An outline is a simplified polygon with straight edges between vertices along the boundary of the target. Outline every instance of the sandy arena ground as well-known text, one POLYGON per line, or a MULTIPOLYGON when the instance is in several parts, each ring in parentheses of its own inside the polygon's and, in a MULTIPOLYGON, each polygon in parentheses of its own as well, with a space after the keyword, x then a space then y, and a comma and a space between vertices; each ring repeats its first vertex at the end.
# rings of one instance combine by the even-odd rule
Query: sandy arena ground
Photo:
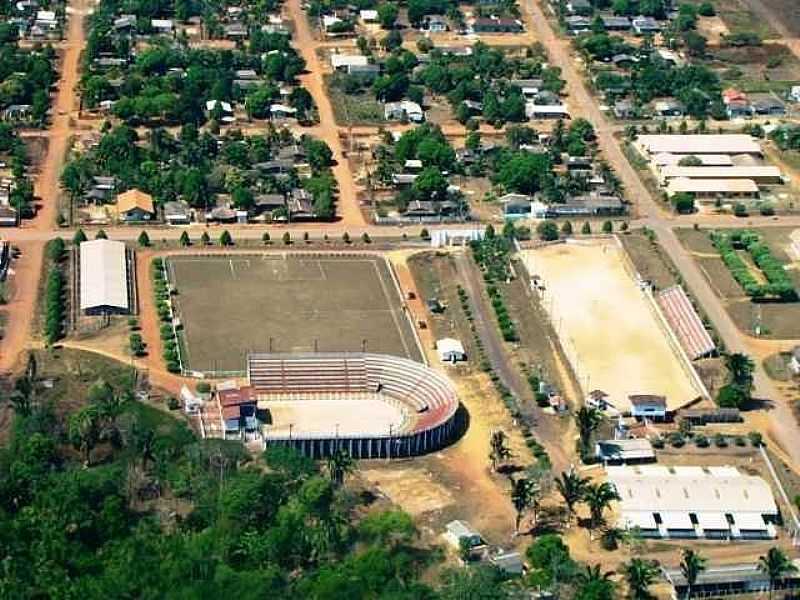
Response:
POLYGON ((293 435, 310 434, 331 435, 338 431, 339 435, 345 437, 366 432, 389 432, 391 427, 392 431, 397 432, 405 428, 406 415, 398 408, 386 402, 378 400, 339 400, 270 400, 268 404, 273 423, 268 432, 275 435, 288 435, 290 423, 293 435))
POLYGON ((524 257, 530 273, 541 277, 546 287, 543 297, 543 304, 550 314, 567 355, 574 365, 577 360, 577 375, 584 393, 598 388, 607 393, 612 404, 620 410, 629 409, 628 396, 632 394, 656 394, 666 396, 669 408, 679 407, 701 395, 685 371, 636 283, 624 266, 622 251, 614 241, 600 241, 590 244, 561 244, 524 252, 524 257))

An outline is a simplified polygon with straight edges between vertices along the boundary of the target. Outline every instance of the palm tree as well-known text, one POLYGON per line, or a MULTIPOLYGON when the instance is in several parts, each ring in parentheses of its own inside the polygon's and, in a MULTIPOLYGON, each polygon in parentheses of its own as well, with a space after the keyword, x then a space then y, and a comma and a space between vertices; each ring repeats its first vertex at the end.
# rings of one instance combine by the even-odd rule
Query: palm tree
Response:
POLYGON ((769 598, 771 599, 773 594, 774 588, 777 581, 785 576, 798 570, 789 557, 779 548, 775 547, 769 549, 767 554, 759 557, 758 568, 761 572, 768 576, 769 580, 769 598))
POLYGON ((490 452, 489 456, 492 466, 492 471, 496 471, 498 462, 505 460, 511 457, 511 452, 507 445, 507 436, 503 431, 498 430, 491 433, 490 444, 490 452))
POLYGON ((567 506, 567 523, 568 525, 574 511, 574 507, 582 498, 588 482, 587 479, 581 477, 573 470, 561 473, 561 478, 556 480, 556 486, 567 506))
POLYGON ((621 499, 613 485, 608 482, 603 482, 595 485, 590 484, 586 486, 583 496, 583 500, 587 505, 590 511, 590 530, 594 530, 603 520, 603 513, 609 506, 612 501, 618 501, 621 499))
POLYGON ((683 549, 682 554, 682 560, 680 566, 681 571, 687 582, 687 589, 686 596, 687 600, 691 597, 692 589, 696 582, 698 577, 706 568, 706 559, 692 549, 683 549))
POLYGON ((68 433, 70 440, 75 448, 81 450, 84 455, 84 464, 87 468, 90 464, 92 450, 98 442, 100 437, 99 420, 98 409, 94 406, 90 405, 77 412, 70 415, 68 422, 68 433))
POLYGON ((588 451, 592 435, 597 429, 602 420, 602 414, 595 408, 583 406, 575 414, 575 421, 578 428, 580 440, 581 451, 582 455, 588 451))
POLYGON ((577 579, 583 586, 601 582, 606 582, 610 581, 614 571, 608 571, 604 572, 601 568, 600 564, 596 564, 594 565, 585 565, 584 569, 577 574, 577 579))
POLYGON ((328 458, 327 465, 331 481, 339 487, 343 484, 345 476, 353 472, 355 468, 355 463, 349 453, 344 449, 338 449, 328 458))
POLYGON ((658 574, 658 570, 655 563, 639 558, 634 558, 622 566, 622 573, 629 588, 629 595, 635 600, 643 600, 651 598, 649 588, 654 582, 658 574))
POLYGON ((520 478, 516 480, 512 479, 511 498, 513 504, 516 512, 515 523, 515 534, 519 532, 519 527, 525 512, 531 508, 538 500, 539 489, 532 480, 525 478, 520 478))

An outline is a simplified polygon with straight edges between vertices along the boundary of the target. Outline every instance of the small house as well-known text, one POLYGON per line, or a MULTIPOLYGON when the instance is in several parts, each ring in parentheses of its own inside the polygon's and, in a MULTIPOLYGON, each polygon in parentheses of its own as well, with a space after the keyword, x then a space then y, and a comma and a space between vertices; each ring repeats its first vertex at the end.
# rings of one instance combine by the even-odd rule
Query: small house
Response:
POLYGON ((591 4, 588 0, 567 0, 564 6, 568 15, 574 15, 589 16, 593 13, 593 8, 591 4))
POLYGON ((485 547, 486 544, 479 532, 472 528, 470 524, 464 521, 458 520, 449 522, 446 526, 444 536, 450 545, 456 549, 460 549, 462 544, 462 538, 467 546, 473 550, 485 547))
POLYGON ((684 105, 676 100, 662 100, 656 102, 654 106, 654 112, 655 116, 667 118, 674 117, 680 117, 684 115, 685 111, 684 105))
POLYGON ((592 21, 589 17, 574 15, 565 18, 566 29, 570 35, 579 35, 591 31, 592 27, 592 21))
POLYGON ((789 99, 795 102, 796 102, 800 103, 800 86, 792 86, 792 87, 789 93, 789 99))
POLYGON ((468 358, 461 342, 453 338, 444 338, 436 341, 436 349, 441 362, 449 362, 454 364, 459 361, 464 361, 468 358))
POLYGON ((744 118, 752 117, 753 109, 747 101, 734 100, 726 103, 726 113, 729 119, 744 118))
POLYGON ((273 119, 281 119, 294 118, 296 115, 298 109, 282 104, 276 104, 278 103, 270 105, 270 117, 273 119))
POLYGON ((783 116, 786 112, 786 107, 779 99, 768 97, 753 102, 752 107, 754 114, 761 116, 783 116))
POLYGON ((236 22, 225 25, 224 30, 224 34, 227 39, 233 39, 233 40, 246 38, 249 34, 245 23, 236 22))
POLYGON ((366 64, 364 65, 348 65, 346 69, 348 75, 355 77, 367 82, 375 80, 380 74, 381 69, 379 64, 366 64))
POLYGON ((601 19, 606 30, 609 31, 628 31, 631 27, 631 22, 628 17, 603 15, 601 19))
POLYGON ((617 119, 624 120, 635 118, 636 115, 633 103, 629 100, 622 99, 624 100, 619 100, 614 104, 613 111, 614 115, 617 119))
POLYGON ((636 35, 651 35, 657 33, 661 30, 661 26, 653 17, 639 16, 632 19, 632 27, 636 35))
POLYGON ((396 102, 387 102, 384 107, 386 120, 401 120, 406 119, 409 121, 418 123, 423 122, 425 117, 423 109, 418 103, 406 100, 396 102))
POLYGON ((169 19, 151 19, 150 25, 153 30, 155 34, 162 35, 172 35, 174 28, 173 21, 169 19))
POLYGON ((128 222, 132 222, 151 221, 155 216, 155 212, 153 200, 151 195, 134 188, 118 195, 116 204, 117 208, 118 217, 121 221, 128 222))
POLYGON ((499 200, 503 207, 503 212, 505 220, 513 220, 523 218, 531 218, 532 214, 532 206, 533 198, 529 195, 511 193, 503 195, 499 200))
POLYGON ((164 219, 168 225, 188 225, 191 221, 191 212, 187 203, 179 201, 171 201, 164 204, 164 219))
POLYGON ((424 18, 422 29, 430 33, 440 33, 448 31, 448 24, 446 18, 441 15, 430 15, 424 18))
POLYGON ((339 71, 346 71, 351 66, 366 66, 369 62, 368 57, 363 55, 343 54, 331 54, 331 64, 333 69, 339 71))
POLYGON ((10 206, 0 206, 0 227, 16 227, 19 222, 19 216, 17 210, 10 206))
POLYGON ((521 33, 524 29, 522 23, 518 20, 507 18, 495 18, 480 17, 475 20, 472 27, 474 33, 521 33))
POLYGON ((569 119, 570 115, 566 105, 558 104, 536 104, 532 102, 527 102, 525 108, 527 119, 537 120, 554 119, 569 119))
POLYGON ((651 462, 656 460, 655 452, 651 443, 648 439, 642 439, 633 438, 629 439, 609 440, 598 441, 595 445, 595 455, 599 461, 608 464, 629 464, 651 462))
POLYGON ((646 394, 635 394, 628 397, 631 409, 631 416, 637 419, 647 419, 655 421, 661 421, 666 420, 667 414, 667 404, 666 397, 658 395, 646 394))

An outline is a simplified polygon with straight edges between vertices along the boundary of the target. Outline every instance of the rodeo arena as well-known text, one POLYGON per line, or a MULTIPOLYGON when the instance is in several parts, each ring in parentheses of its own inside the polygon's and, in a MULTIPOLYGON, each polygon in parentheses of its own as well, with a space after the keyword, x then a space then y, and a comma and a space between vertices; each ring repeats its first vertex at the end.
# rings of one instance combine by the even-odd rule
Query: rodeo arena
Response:
POLYGON ((447 377, 421 363, 388 354, 338 352, 334 353, 252 353, 247 358, 245 385, 232 380, 218 384, 214 400, 203 403, 184 388, 184 401, 189 412, 199 413, 203 436, 241 440, 250 445, 265 447, 272 445, 290 446, 312 458, 326 458, 341 448, 358 459, 409 457, 435 451, 453 442, 460 432, 458 412, 459 402, 454 386, 447 377))

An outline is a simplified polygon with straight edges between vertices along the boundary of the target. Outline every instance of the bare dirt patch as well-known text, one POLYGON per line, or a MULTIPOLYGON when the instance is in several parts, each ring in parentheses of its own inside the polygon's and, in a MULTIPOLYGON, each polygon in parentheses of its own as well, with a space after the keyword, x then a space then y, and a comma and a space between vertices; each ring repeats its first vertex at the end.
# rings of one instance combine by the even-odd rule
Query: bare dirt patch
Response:
POLYGON ((615 242, 606 240, 583 244, 561 244, 524 252, 530 273, 540 276, 545 287, 543 304, 550 314, 567 355, 586 394, 593 389, 599 388, 609 395, 613 404, 620 410, 628 408, 628 396, 632 394, 656 394, 666 396, 669 407, 681 406, 701 395, 674 350, 653 310, 625 266, 624 252, 615 242))

